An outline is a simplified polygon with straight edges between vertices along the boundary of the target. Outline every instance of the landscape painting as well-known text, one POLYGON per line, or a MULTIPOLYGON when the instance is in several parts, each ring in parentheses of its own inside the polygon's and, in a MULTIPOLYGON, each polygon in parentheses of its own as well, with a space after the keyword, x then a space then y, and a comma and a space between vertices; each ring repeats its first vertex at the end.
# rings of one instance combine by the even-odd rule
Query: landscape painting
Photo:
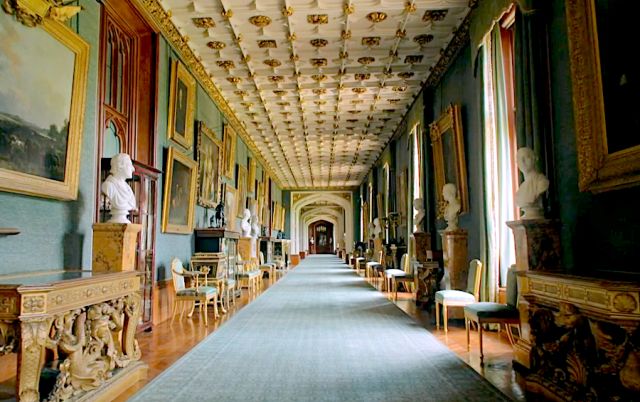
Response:
POLYGON ((17 22, 5 13, 0 13, 0 34, 3 38, 0 44, 0 190, 61 199, 76 199, 80 144, 86 80, 88 45, 65 26, 59 23, 47 22, 40 28, 29 28, 17 22))

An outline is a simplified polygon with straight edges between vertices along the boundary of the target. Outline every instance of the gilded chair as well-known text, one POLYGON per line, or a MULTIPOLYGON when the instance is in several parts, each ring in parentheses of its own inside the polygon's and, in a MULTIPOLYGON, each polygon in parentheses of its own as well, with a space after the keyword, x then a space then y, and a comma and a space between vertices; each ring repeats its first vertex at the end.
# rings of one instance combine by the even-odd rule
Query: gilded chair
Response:
POLYGON ((238 267, 238 278, 241 287, 243 286, 247 287, 250 295, 256 294, 260 286, 262 273, 260 270, 256 259, 248 260, 242 260, 240 255, 237 255, 237 259, 236 263, 238 267))
POLYGON ((383 269, 384 267, 384 261, 385 259, 384 254, 384 250, 380 250, 378 253, 378 259, 375 261, 371 261, 366 263, 365 277, 370 278, 375 277, 378 269, 383 269))
POLYGON ((203 276, 205 284, 208 272, 208 268, 203 267, 203 269, 198 271, 186 271, 178 258, 174 258, 171 262, 171 268, 173 283, 175 291, 172 322, 178 311, 178 306, 181 306, 180 313, 181 319, 184 312, 185 304, 191 304, 191 310, 187 317, 191 317, 196 306, 198 304, 201 312, 204 316, 204 323, 208 326, 207 307, 208 303, 212 301, 214 308, 214 318, 219 318, 217 305, 218 299, 218 292, 216 287, 206 286, 200 286, 200 277, 203 276), (185 282, 185 278, 191 278, 191 287, 186 287, 185 282))
POLYGON ((276 265, 275 263, 265 263, 264 253, 261 250, 259 253, 259 267, 260 271, 264 273, 264 272, 268 273, 269 279, 273 281, 275 279, 276 265))
POLYGON ((467 281, 467 288, 465 291, 457 290, 441 290, 435 293, 436 325, 440 330, 440 305, 442 305, 444 326, 445 333, 448 333, 448 307, 463 307, 469 304, 477 302, 479 298, 481 280, 483 265, 479 260, 475 259, 470 262, 467 281))
POLYGON ((401 266, 403 269, 400 273, 396 273, 392 274, 391 279, 391 289, 393 289, 394 295, 394 301, 397 301, 398 283, 404 283, 410 292, 411 290, 411 286, 413 287, 413 291, 417 293, 418 285, 418 277, 415 271, 415 267, 408 254, 404 253, 401 259, 401 266))
POLYGON ((220 253, 198 252, 191 257, 190 264, 190 271, 203 270, 199 267, 207 267, 211 269, 206 279, 202 284, 208 286, 215 286, 218 290, 219 300, 221 307, 221 311, 224 315, 229 308, 231 303, 235 304, 235 300, 234 295, 236 287, 236 282, 235 277, 229 276, 226 257, 221 258, 220 253))
POLYGON ((508 270, 507 279, 506 304, 490 302, 479 302, 470 304, 464 307, 464 311, 467 342, 467 351, 470 347, 470 323, 474 322, 478 324, 480 355, 480 360, 482 366, 483 364, 483 324, 495 323, 499 324, 504 324, 509 341, 513 347, 514 341, 510 325, 520 325, 520 319, 519 312, 517 308, 517 283, 515 265, 508 270))

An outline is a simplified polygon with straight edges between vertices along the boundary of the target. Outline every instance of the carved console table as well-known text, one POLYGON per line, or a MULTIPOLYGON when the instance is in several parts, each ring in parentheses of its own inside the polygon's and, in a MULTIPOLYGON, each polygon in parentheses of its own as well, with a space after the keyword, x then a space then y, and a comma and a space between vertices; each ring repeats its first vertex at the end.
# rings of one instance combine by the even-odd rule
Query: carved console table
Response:
POLYGON ((18 352, 16 398, 21 401, 60 400, 110 400, 132 384, 146 377, 147 366, 140 361, 141 354, 135 336, 141 312, 140 279, 136 272, 127 272, 95 274, 89 271, 51 271, 26 275, 0 276, 0 354, 18 352), (50 383, 40 382, 44 367, 56 376, 50 383))
POLYGON ((640 283, 633 281, 616 281, 559 274, 530 271, 522 274, 524 304, 527 314, 520 316, 529 322, 523 322, 529 330, 524 332, 520 344, 529 350, 530 370, 526 377, 527 391, 542 394, 551 400, 640 400, 640 283))

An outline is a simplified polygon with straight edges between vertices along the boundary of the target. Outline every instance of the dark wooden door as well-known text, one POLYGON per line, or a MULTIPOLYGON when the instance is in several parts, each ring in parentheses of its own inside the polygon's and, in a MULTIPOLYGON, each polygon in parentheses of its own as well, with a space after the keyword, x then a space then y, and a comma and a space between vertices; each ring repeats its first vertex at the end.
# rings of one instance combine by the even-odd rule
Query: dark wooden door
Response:
POLYGON ((333 224, 326 221, 319 221, 310 225, 309 229, 309 249, 312 253, 319 254, 332 254, 334 249, 333 228, 333 224))

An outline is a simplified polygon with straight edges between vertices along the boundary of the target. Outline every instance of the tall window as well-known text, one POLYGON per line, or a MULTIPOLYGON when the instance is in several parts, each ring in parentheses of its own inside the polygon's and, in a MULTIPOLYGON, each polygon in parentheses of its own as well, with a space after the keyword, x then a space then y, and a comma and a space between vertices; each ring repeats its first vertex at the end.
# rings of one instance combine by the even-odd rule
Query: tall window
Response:
POLYGON ((506 276, 508 268, 515 263, 515 248, 512 233, 505 223, 517 217, 514 196, 517 187, 516 148, 514 70, 514 11, 513 7, 494 27, 487 35, 483 43, 484 117, 484 165, 485 225, 483 257, 487 265, 485 287, 486 295, 489 300, 495 300, 497 287, 506 285, 506 276))

